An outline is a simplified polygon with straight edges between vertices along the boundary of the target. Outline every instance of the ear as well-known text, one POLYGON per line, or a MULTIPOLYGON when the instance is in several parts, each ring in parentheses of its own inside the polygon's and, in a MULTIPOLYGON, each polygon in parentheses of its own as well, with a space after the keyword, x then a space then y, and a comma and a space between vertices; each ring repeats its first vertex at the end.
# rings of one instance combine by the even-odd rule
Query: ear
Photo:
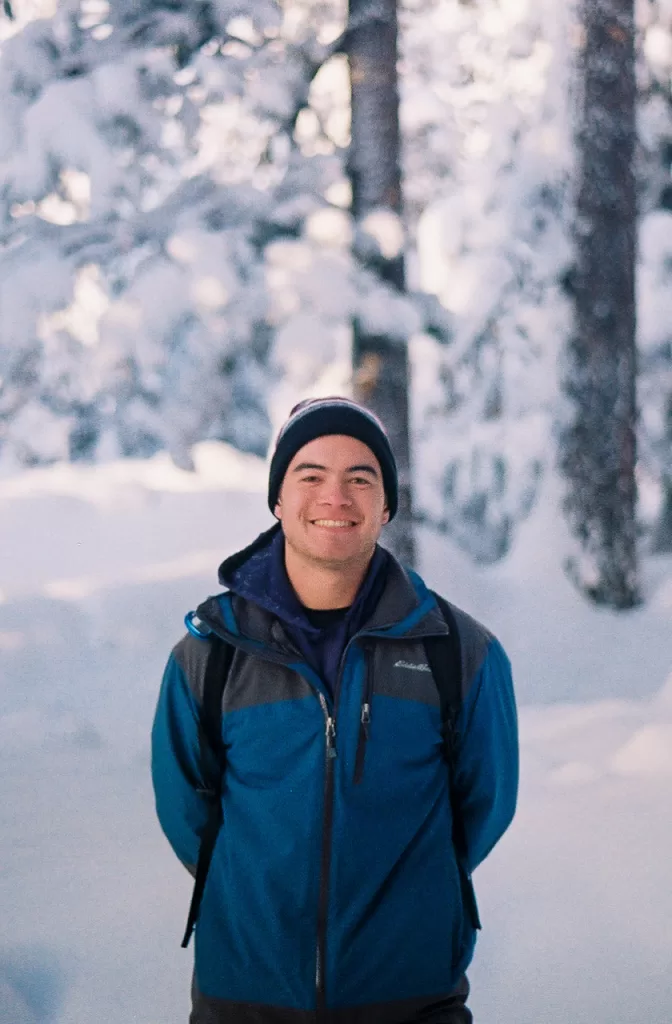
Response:
POLYGON ((390 516, 389 509, 386 507, 384 508, 382 520, 383 518, 383 524, 387 524, 389 522, 390 516))
POLYGON ((279 499, 275 506, 274 511, 274 515, 276 519, 281 520, 282 516, 282 512, 281 503, 279 499))

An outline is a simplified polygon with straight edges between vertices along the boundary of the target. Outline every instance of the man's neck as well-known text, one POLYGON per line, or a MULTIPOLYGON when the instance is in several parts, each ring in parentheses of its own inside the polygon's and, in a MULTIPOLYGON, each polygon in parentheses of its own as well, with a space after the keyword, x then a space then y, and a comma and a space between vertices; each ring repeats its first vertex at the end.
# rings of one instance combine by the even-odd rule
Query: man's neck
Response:
POLYGON ((310 609, 317 610, 339 609, 348 607, 353 603, 370 565, 370 559, 366 562, 341 567, 315 566, 304 562, 285 544, 285 566, 288 578, 301 604, 310 609))

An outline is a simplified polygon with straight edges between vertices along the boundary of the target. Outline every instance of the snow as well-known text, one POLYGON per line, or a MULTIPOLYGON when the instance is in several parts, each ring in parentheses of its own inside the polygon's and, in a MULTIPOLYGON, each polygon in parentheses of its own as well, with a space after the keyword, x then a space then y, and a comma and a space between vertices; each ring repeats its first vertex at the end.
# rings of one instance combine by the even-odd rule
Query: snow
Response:
MULTIPOLYGON (((130 42, 146 13, 137 4, 63 0, 53 24, 54 0, 13 0, 16 22, 0 16, 0 173, 11 212, 2 237, 0 385, 8 384, 0 427, 0 770, 4 784, 0 826, 0 1024, 177 1024, 187 1018, 190 955, 178 949, 191 885, 158 832, 148 778, 148 734, 163 662, 182 630, 182 615, 216 587, 216 564, 268 525, 265 463, 207 438, 225 438, 258 453, 301 397, 349 392, 351 320, 411 343, 417 505, 445 531, 420 533, 421 558, 429 580, 496 631, 512 656, 521 706, 522 793, 516 824, 476 879, 485 926, 472 976, 476 1024, 672 1024, 669 779, 672 772, 672 558, 645 561, 645 605, 626 614, 597 611, 582 602, 560 568, 572 546, 558 514, 561 497, 552 466, 552 422, 558 413, 556 357, 570 322, 560 280, 570 261, 572 9, 553 0, 407 0, 400 10, 406 225, 386 209, 353 226, 344 164, 350 131, 346 57, 334 55, 309 82, 309 70, 344 27, 343 3, 216 1, 211 12, 240 41, 202 46, 179 71, 174 46, 189 24, 163 8, 148 39, 130 42), (408 277, 441 299, 451 345, 424 336, 423 303, 395 296, 352 260, 351 244, 371 259, 400 252, 409 233, 408 277), (16 462, 66 459, 82 427, 98 466, 65 463, 19 472, 16 462), (166 445, 187 472, 165 455, 114 461, 119 452, 150 453, 166 445), (88 76, 66 73, 80 59, 90 63, 88 76)), ((670 135, 671 0, 638 6, 643 48, 639 132, 645 159, 638 278, 642 512, 650 525, 659 507, 662 467, 670 458, 663 417, 670 381, 672 214, 656 207, 671 178, 661 158, 670 135)))
POLYGON ((353 233, 352 220, 349 214, 344 210, 332 208, 318 210, 306 219, 306 235, 312 241, 323 246, 332 246, 344 248, 351 244, 353 233))
POLYGON ((30 402, 23 406, 11 422, 7 431, 6 436, 20 459, 28 463, 37 456, 38 452, 46 452, 50 459, 67 459, 69 452, 69 436, 72 425, 68 419, 57 416, 40 404, 34 402, 30 402))
POLYGON ((648 60, 658 73, 669 73, 672 66, 672 40, 667 30, 660 24, 649 28, 644 37, 644 52, 648 60))
POLYGON ((360 229, 375 241, 379 252, 387 260, 392 260, 401 255, 405 247, 405 229, 401 217, 388 208, 381 207, 371 210, 360 222, 360 229))
POLYGON ((672 317, 672 290, 670 286, 669 276, 672 263, 672 212, 659 210, 650 213, 642 219, 639 235, 640 255, 640 266, 637 280, 638 300, 638 341, 640 350, 648 355, 668 342, 672 333, 670 325, 672 317))
POLYGON ((364 291, 358 312, 358 316, 363 332, 371 336, 382 335, 393 341, 405 344, 408 340, 420 331, 423 325, 420 312, 413 301, 390 287, 375 280, 364 291))
MULTIPOLYGON (((208 593, 215 592, 217 562, 271 523, 265 501, 266 463, 210 441, 194 448, 195 473, 178 470, 165 455, 86 466, 64 464, 7 474, 0 479, 0 678, 0 770, 4 783, 0 819, 0 1022, 6 1024, 181 1024, 188 1016, 191 954, 179 949, 191 881, 174 858, 155 821, 148 769, 149 730, 163 664, 173 643, 183 634, 182 616, 208 593)), ((579 598, 559 568, 566 540, 555 516, 551 479, 508 556, 493 568, 475 567, 450 541, 424 530, 420 535, 421 563, 428 580, 495 630, 511 655, 520 703, 522 778, 519 810, 513 826, 475 878, 484 926, 471 974, 474 1017, 481 1024, 641 1024, 669 1024, 672 1017, 669 857, 672 841, 669 795, 672 754, 672 558, 646 562, 647 605, 626 615, 594 610, 579 598)))

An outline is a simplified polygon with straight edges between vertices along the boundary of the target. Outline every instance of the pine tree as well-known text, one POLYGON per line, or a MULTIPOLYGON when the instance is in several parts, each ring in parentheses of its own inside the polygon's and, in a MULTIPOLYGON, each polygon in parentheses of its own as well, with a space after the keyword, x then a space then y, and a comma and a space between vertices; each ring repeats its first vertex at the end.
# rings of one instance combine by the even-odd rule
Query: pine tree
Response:
POLYGON ((664 450, 662 454, 661 488, 662 492, 661 512, 653 537, 653 547, 655 551, 668 553, 672 551, 672 394, 668 393, 665 404, 664 413, 664 425, 662 433, 662 446, 664 450))
MULTIPOLYGON (((347 40, 351 90, 351 141, 348 168, 352 189, 352 209, 355 220, 356 249, 361 260, 383 282, 402 295, 405 291, 404 252, 405 233, 403 225, 398 87, 397 80, 397 19, 396 0, 350 0, 347 40)), ((354 319, 354 378, 356 395, 378 414, 387 427, 399 468, 399 510, 386 535, 386 542, 404 563, 413 566, 415 553, 412 521, 408 343, 401 325, 373 317, 354 319)))
POLYGON ((33 21, 3 43, 0 71, 0 433, 0 447, 22 462, 148 454, 165 447, 187 466, 191 444, 208 437, 227 440, 245 450, 264 454, 271 434, 266 393, 277 371, 273 364, 274 327, 288 318, 274 312, 268 255, 276 242, 299 238, 310 215, 329 205, 324 193, 342 175, 339 159, 324 152, 305 154, 294 137, 298 118, 307 106, 312 80, 336 47, 316 38, 335 16, 328 3, 316 10, 296 2, 289 20, 276 3, 154 0, 144 3, 89 4, 84 13, 78 0, 63 0, 52 18, 33 21), (81 324, 82 304, 98 308, 87 324, 81 324))
POLYGON ((432 305, 399 296, 372 267, 352 258, 350 212, 343 197, 346 140, 338 127, 340 98, 327 86, 343 46, 343 7, 336 2, 304 3, 151 0, 142 6, 126 0, 110 5, 63 0, 54 17, 29 23, 3 43, 0 90, 6 101, 0 109, 0 449, 23 462, 149 454, 163 446, 187 466, 191 444, 203 438, 225 439, 246 450, 265 453, 276 412, 271 392, 285 380, 284 406, 313 389, 351 320, 404 322, 404 333, 433 326, 432 305), (81 317, 83 304, 92 312, 85 324, 81 317))
POLYGON ((580 68, 580 105, 577 138, 578 161, 575 237, 576 264, 571 281, 574 304, 574 323, 568 346, 564 387, 571 412, 562 429, 560 463, 568 484, 565 509, 571 529, 579 542, 581 553, 567 564, 578 586, 596 602, 620 609, 632 607, 639 599, 635 482, 636 442, 635 260, 636 208, 634 165, 635 139, 634 0, 582 0, 581 15, 584 36, 580 68))

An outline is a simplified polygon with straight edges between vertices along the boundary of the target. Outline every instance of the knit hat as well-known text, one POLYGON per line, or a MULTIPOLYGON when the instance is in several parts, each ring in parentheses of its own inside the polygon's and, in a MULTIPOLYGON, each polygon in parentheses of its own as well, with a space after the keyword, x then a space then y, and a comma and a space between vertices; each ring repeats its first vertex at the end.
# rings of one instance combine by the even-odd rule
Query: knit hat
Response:
POLYGON ((269 509, 274 512, 281 486, 288 467, 295 455, 304 445, 317 438, 330 435, 345 435, 361 441, 371 449, 380 464, 390 520, 395 516, 398 502, 398 483, 396 462, 383 424, 372 412, 355 402, 343 397, 330 397, 304 400, 293 408, 289 418, 281 429, 277 439, 270 466, 268 497, 269 509))

